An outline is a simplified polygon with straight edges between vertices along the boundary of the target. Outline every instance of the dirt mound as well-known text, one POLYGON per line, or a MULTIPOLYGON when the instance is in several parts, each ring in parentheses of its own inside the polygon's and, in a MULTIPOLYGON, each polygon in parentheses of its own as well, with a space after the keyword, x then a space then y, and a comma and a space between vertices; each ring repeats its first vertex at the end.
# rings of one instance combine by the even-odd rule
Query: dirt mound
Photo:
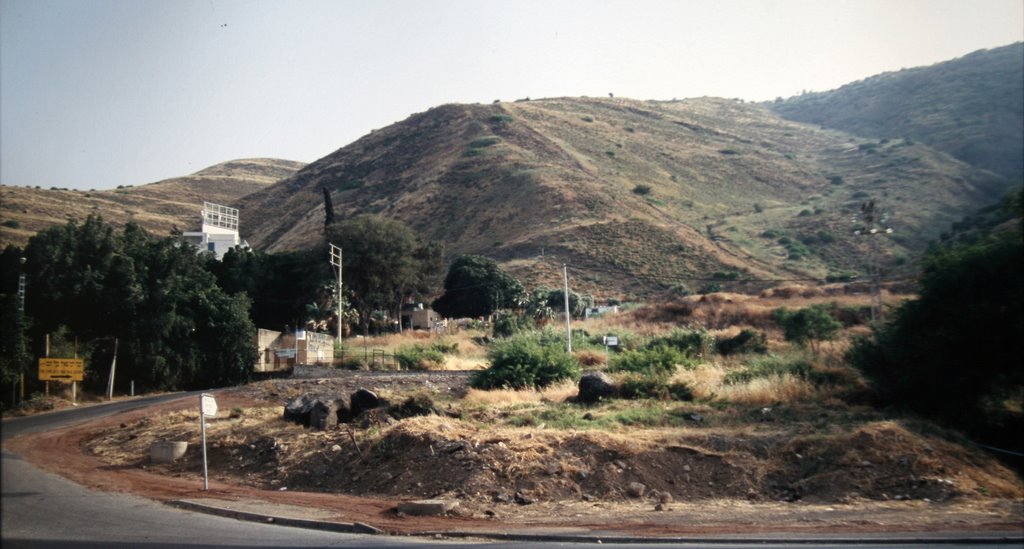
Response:
MULTIPOLYGON (((487 428, 469 421, 433 415, 396 420, 385 416, 365 430, 349 425, 320 432, 284 421, 277 407, 247 409, 240 417, 215 420, 208 425, 210 473, 215 479, 263 488, 330 492, 396 498, 452 498, 461 500, 468 509, 484 509, 493 504, 574 501, 696 501, 722 498, 761 501, 805 501, 819 503, 845 503, 857 500, 922 500, 938 502, 961 496, 1023 497, 1024 491, 1015 475, 985 455, 937 438, 914 433, 894 421, 869 422, 847 433, 791 437, 774 434, 732 434, 694 430, 639 429, 626 433, 500 428, 487 428)), ((200 467, 198 443, 194 434, 197 411, 180 411, 159 419, 147 418, 99 433, 86 444, 89 451, 117 464, 141 466, 171 476, 192 476, 200 467), (194 443, 183 460, 169 464, 148 464, 146 450, 157 439, 189 440, 194 443)))

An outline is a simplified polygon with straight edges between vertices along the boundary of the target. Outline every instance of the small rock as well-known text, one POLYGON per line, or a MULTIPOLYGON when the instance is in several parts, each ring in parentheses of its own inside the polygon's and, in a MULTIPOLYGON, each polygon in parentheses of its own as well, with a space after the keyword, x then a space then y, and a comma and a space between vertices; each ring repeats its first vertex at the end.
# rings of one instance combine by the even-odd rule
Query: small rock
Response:
POLYGON ((666 510, 665 504, 659 503, 655 505, 654 510, 657 511, 661 512, 666 510))
POLYGON ((690 472, 691 470, 691 466, 687 464, 683 466, 683 471, 686 472, 690 472))
POLYGON ((626 492, 630 497, 639 498, 643 496, 646 490, 646 486, 644 484, 637 482, 630 482, 626 489, 626 492))
POLYGON ((673 501, 673 497, 670 492, 666 491, 658 492, 658 499, 660 503, 665 504, 671 503, 673 501))
POLYGON ((331 447, 331 451, 334 452, 340 452, 341 450, 341 446, 337 444, 335 444, 331 447))
POLYGON ((529 505, 535 503, 535 499, 532 498, 526 495, 521 491, 517 491, 514 497, 515 504, 524 505, 529 505))

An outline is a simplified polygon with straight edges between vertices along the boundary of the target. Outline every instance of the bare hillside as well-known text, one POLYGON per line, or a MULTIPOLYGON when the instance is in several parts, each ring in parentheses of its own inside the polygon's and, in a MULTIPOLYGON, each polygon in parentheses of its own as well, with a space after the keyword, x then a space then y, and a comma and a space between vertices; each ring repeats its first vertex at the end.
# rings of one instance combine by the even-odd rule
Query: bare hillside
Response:
POLYGON ((820 277, 861 271, 864 245, 853 236, 851 219, 865 201, 874 199, 899 228, 885 245, 885 254, 898 263, 921 249, 952 222, 974 208, 998 198, 1009 185, 1005 179, 970 167, 934 149, 907 141, 874 141, 784 120, 764 106, 714 98, 664 102, 617 99, 560 98, 487 105, 444 105, 375 132, 304 168, 294 176, 240 201, 248 241, 261 250, 274 251, 312 247, 321 236, 324 217, 321 187, 330 190, 339 218, 369 212, 400 219, 426 238, 443 242, 450 254, 473 253, 495 257, 527 284, 557 282, 562 262, 574 266, 580 286, 601 294, 643 295, 672 289, 697 288, 706 280, 820 277))

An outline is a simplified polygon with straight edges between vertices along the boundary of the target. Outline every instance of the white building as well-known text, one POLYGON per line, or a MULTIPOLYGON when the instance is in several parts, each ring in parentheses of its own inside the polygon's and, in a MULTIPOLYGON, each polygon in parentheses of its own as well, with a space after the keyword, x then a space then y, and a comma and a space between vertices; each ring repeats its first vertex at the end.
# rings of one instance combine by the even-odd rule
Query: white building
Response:
POLYGON ((204 202, 202 213, 202 226, 200 232, 186 232, 182 234, 184 240, 194 245, 201 251, 208 251, 213 252, 219 261, 227 251, 236 246, 249 247, 247 242, 239 238, 238 230, 239 210, 235 208, 204 202))

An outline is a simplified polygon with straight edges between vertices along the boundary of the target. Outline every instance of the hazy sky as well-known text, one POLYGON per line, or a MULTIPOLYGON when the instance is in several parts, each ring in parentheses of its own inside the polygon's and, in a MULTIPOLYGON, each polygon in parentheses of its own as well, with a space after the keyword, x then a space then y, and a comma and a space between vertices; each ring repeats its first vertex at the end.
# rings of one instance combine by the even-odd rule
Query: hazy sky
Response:
POLYGON ((831 89, 878 73, 943 61, 983 48, 997 47, 1024 40, 1024 0, 578 0, 0 0, 0 184, 102 189, 186 175, 222 161, 250 157, 273 157, 312 162, 370 132, 443 103, 586 95, 657 99, 718 96, 758 100, 831 89))

